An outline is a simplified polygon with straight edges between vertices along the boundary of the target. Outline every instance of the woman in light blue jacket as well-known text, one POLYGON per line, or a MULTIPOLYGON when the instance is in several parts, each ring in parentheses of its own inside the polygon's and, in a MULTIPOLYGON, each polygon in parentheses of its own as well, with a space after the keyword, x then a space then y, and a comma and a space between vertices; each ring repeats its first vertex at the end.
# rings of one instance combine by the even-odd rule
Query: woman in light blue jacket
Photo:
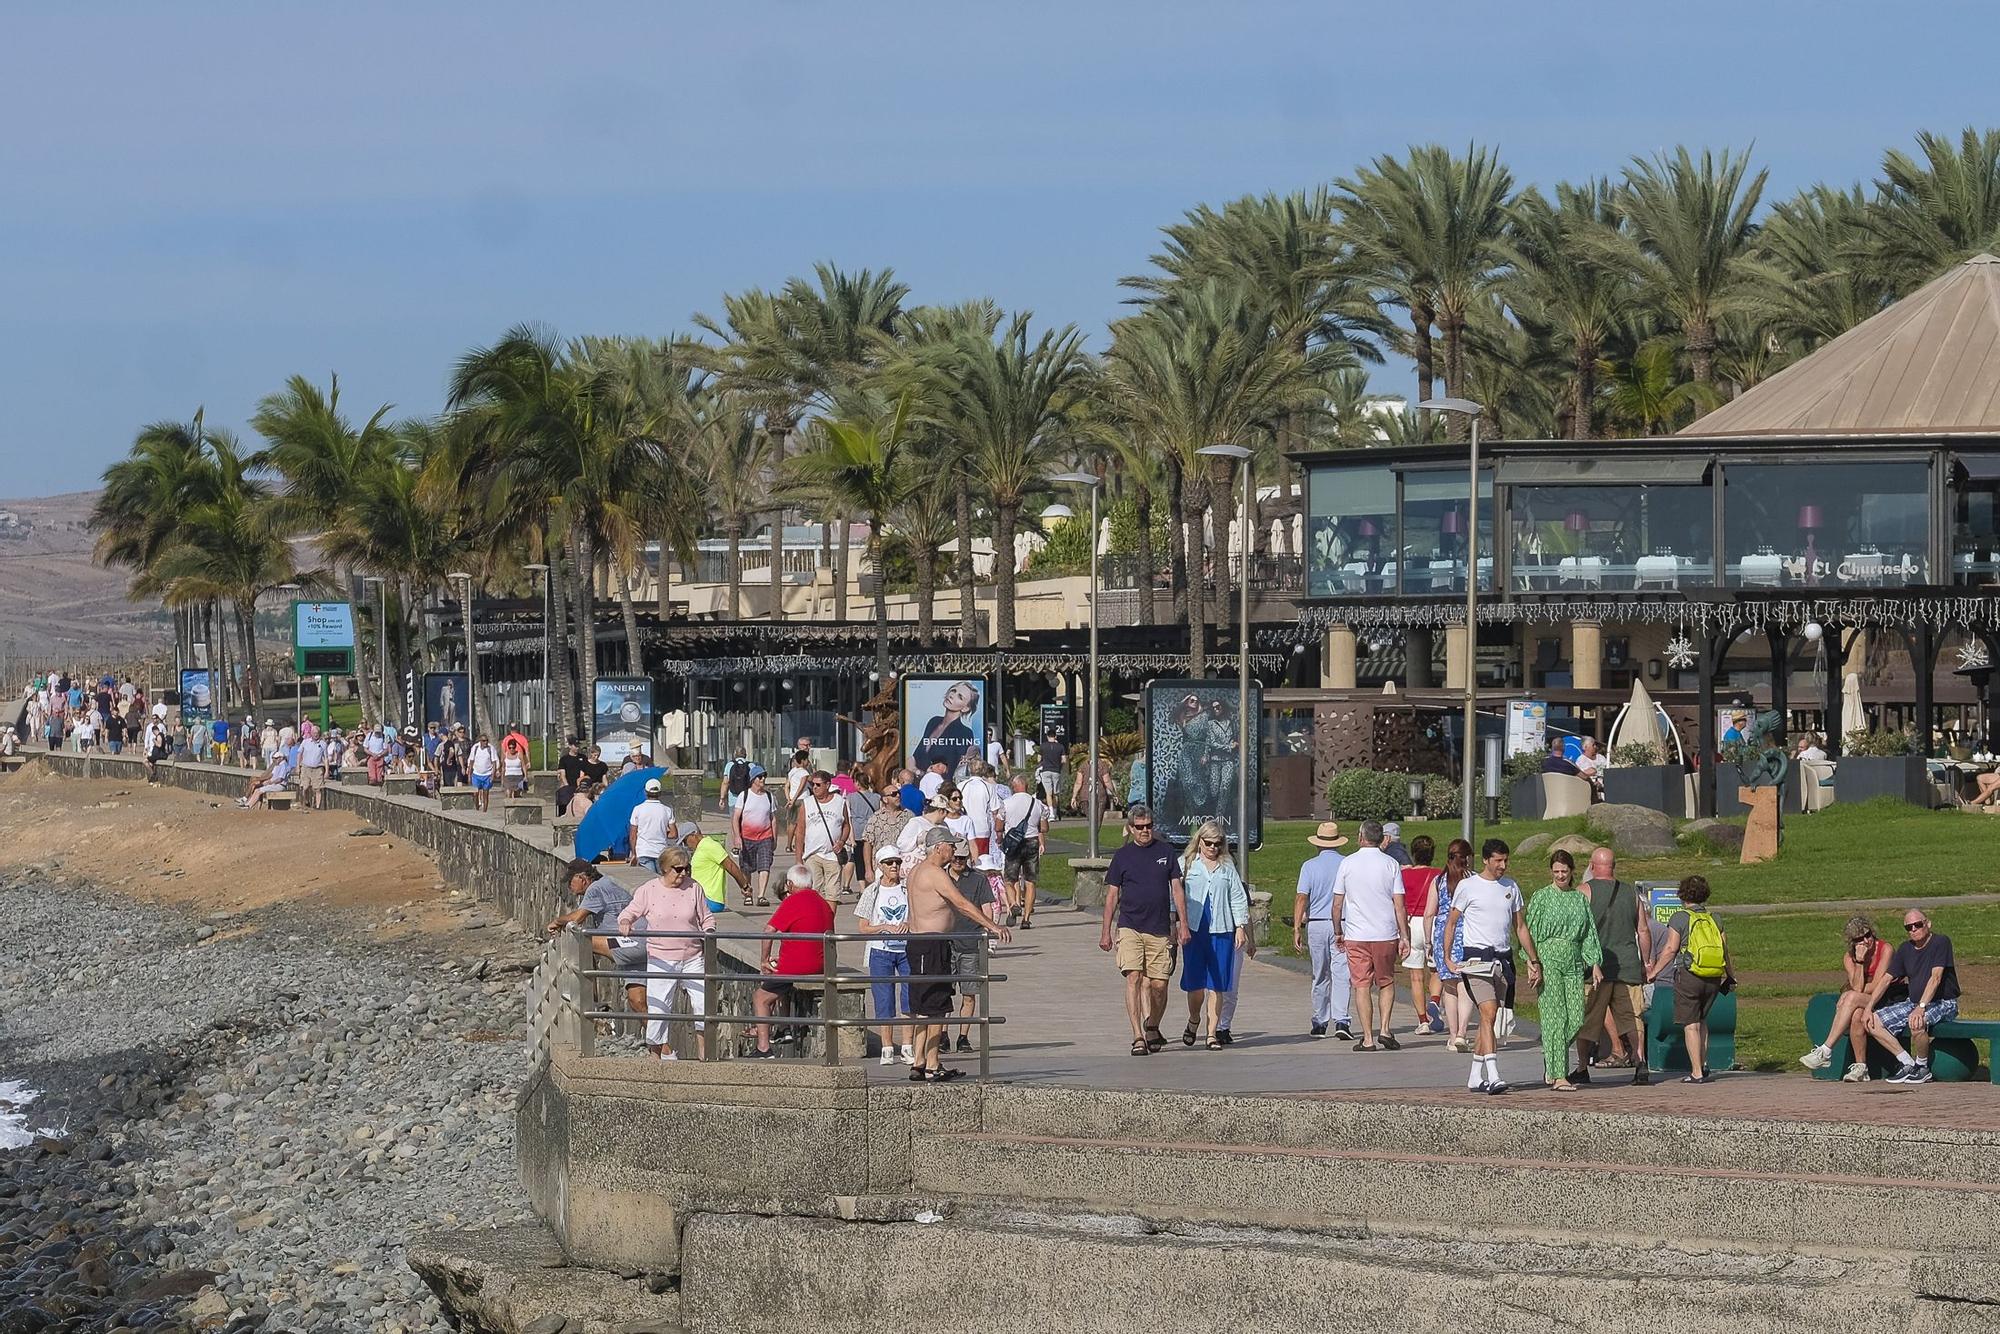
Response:
POLYGON ((1196 1043, 1204 1002, 1208 1008, 1208 1050, 1223 1050, 1226 1043, 1218 1036, 1221 998, 1235 988, 1239 947, 1245 955, 1254 955, 1255 945, 1249 934, 1249 901, 1245 884, 1226 855, 1226 838, 1219 822, 1207 821, 1197 831, 1184 857, 1184 878, 1190 935, 1184 951, 1181 986, 1188 998, 1189 1018, 1181 1039, 1187 1047, 1196 1043))

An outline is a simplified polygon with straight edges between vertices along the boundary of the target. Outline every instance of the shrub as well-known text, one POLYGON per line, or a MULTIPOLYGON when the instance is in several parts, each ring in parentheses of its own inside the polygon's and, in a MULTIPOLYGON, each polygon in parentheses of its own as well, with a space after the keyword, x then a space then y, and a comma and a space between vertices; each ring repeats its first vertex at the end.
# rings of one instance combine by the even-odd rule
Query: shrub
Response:
POLYGON ((1637 742, 1625 744, 1616 748, 1612 756, 1614 765, 1618 767, 1637 767, 1656 766, 1665 763, 1664 748, 1656 743, 1637 742))
POLYGON ((1907 731, 1883 730, 1874 732, 1858 729, 1845 734, 1842 741, 1843 755, 1859 757, 1899 757, 1918 753, 1919 747, 1915 734, 1907 731))
MULTIPOLYGON (((1337 773, 1328 785, 1327 798, 1331 813, 1337 818, 1347 820, 1380 820, 1409 818, 1412 814, 1409 792, 1411 773, 1351 768, 1337 773)), ((1427 817, 1437 813, 1430 808, 1434 784, 1449 786, 1441 776, 1423 775, 1427 817)), ((1456 809, 1455 796, 1450 803, 1456 809)))

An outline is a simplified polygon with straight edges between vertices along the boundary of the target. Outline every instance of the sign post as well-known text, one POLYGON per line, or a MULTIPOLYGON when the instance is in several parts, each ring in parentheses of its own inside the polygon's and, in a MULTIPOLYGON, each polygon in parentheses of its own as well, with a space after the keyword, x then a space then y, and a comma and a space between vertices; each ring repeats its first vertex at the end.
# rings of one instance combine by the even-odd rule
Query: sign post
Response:
POLYGON ((354 670, 355 636, 352 604, 348 602, 312 602, 294 601, 293 606, 293 643, 295 676, 315 675, 319 678, 320 726, 324 729, 330 725, 330 702, 327 679, 330 674, 351 675, 354 670))

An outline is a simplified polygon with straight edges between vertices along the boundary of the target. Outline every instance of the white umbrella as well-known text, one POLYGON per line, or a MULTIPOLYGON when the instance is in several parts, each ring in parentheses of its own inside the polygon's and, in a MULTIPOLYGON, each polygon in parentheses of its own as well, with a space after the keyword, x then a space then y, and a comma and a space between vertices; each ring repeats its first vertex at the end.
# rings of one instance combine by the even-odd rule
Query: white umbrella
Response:
POLYGON ((1868 730, 1868 721, 1862 698, 1859 673, 1850 671, 1846 674, 1843 684, 1840 716, 1841 722, 1840 733, 1843 737, 1852 732, 1868 730))

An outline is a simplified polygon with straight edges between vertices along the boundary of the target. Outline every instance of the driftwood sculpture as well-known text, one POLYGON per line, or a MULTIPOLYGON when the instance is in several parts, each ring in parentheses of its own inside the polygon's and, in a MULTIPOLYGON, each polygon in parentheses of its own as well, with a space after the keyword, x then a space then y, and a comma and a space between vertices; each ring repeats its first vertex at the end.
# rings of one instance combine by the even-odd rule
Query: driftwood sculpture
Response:
POLYGON ((861 734, 861 746, 864 757, 858 780, 877 792, 891 780, 902 765, 901 731, 896 681, 888 680, 883 682, 877 694, 864 702, 863 707, 868 716, 866 723, 838 714, 839 720, 857 728, 861 734))

